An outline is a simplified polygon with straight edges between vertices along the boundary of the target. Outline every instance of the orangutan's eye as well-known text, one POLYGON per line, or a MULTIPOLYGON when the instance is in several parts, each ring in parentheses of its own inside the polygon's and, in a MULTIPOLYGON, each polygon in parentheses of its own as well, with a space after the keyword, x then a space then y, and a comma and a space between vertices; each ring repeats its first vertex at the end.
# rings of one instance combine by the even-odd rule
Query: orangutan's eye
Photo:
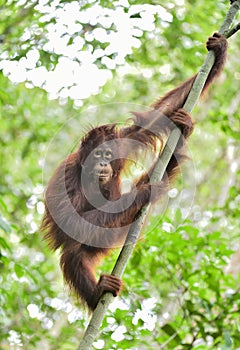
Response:
POLYGON ((102 151, 98 149, 97 148, 94 152, 94 157, 97 158, 101 158, 102 156, 102 151))
POLYGON ((104 154, 106 159, 112 159, 113 157, 113 152, 112 154, 111 150, 106 150, 105 154, 104 154))

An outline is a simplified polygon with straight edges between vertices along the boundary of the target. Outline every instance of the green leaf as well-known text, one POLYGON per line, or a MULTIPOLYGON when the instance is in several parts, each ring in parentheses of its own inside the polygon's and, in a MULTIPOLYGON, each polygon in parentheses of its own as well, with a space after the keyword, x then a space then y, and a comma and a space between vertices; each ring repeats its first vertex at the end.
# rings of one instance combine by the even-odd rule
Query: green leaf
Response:
POLYGON ((7 206, 5 202, 4 202, 2 198, 0 198, 0 205, 3 209, 6 213, 7 211, 7 206))
POLYGON ((19 264, 15 263, 14 268, 14 270, 18 278, 20 278, 24 276, 25 274, 25 268, 23 267, 19 264))
POLYGON ((167 324, 160 328, 168 335, 171 336, 175 335, 174 336, 173 341, 177 343, 181 343, 181 339, 178 333, 175 328, 172 325, 168 324, 167 324))
POLYGON ((0 227, 4 232, 9 233, 11 232, 11 227, 9 223, 7 221, 1 214, 0 212, 0 227))
POLYGON ((9 245, 3 237, 0 237, 0 246, 4 249, 9 250, 7 251, 11 251, 10 245, 9 245))
POLYGON ((230 332, 228 331, 224 331, 224 337, 225 345, 224 343, 225 349, 232 349, 233 342, 231 336, 230 337, 230 332))

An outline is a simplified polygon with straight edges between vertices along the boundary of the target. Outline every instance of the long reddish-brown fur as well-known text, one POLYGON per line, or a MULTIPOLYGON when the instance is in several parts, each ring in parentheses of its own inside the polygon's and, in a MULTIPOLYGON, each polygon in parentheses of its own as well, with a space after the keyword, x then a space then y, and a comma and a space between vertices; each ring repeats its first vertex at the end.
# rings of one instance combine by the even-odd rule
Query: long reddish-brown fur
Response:
MULTIPOLYGON (((115 124, 101 126, 93 129, 83 138, 77 151, 69 155, 58 167, 50 180, 46 190, 45 204, 46 208, 42 223, 41 229, 45 231, 45 237, 53 250, 61 248, 60 264, 66 281, 90 310, 94 309, 102 293, 108 291, 117 296, 121 288, 121 281, 113 275, 102 275, 97 282, 94 271, 99 260, 108 253, 111 248, 123 243, 128 227, 132 223, 140 209, 150 201, 155 202, 168 188, 169 181, 176 175, 179 164, 185 158, 184 147, 185 141, 192 132, 193 124, 189 115, 182 108, 196 77, 195 75, 155 102, 151 111, 143 114, 136 111, 133 124, 127 127, 117 128, 115 124), (170 161, 163 179, 159 184, 149 184, 149 177, 154 166, 134 183, 134 190, 121 195, 121 173, 126 164, 125 159, 131 151, 134 152, 138 150, 140 144, 156 147, 158 138, 162 139, 162 134, 166 134, 172 127, 172 123, 181 129, 182 137, 170 161), (91 179, 83 185, 81 180, 85 170, 85 162, 92 150, 105 142, 112 142, 112 149, 114 153, 114 159, 111 163, 112 171, 111 179, 105 184, 100 186, 101 193, 97 193, 97 185, 91 179), (137 145, 135 150, 124 146, 125 142, 118 142, 124 139, 135 140, 137 145), (97 205, 92 204, 91 198, 97 205), (167 119, 171 123, 166 123, 167 119)), ((226 58, 227 42, 224 37, 217 33, 212 37, 208 39, 207 48, 215 52, 215 62, 204 87, 204 91, 222 69, 226 58)))

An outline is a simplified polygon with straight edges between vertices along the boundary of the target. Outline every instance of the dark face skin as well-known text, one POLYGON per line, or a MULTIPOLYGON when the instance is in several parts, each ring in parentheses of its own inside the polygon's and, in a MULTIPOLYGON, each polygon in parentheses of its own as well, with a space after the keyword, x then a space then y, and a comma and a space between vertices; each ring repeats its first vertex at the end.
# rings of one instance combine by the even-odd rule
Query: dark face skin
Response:
POLYGON ((108 183, 111 179, 113 174, 113 170, 111 164, 112 159, 113 161, 113 154, 112 149, 103 145, 101 145, 95 149, 93 153, 93 177, 95 181, 100 183, 100 185, 104 185, 108 183))

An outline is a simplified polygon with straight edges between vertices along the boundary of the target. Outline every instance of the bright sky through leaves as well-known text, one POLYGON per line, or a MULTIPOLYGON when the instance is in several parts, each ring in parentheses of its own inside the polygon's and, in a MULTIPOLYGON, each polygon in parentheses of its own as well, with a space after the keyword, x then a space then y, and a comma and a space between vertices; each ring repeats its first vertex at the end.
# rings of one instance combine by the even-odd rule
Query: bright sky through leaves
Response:
MULTIPOLYGON (((131 54, 133 48, 139 48, 141 44, 140 39, 144 31, 152 31, 154 27, 154 15, 158 16, 164 25, 172 21, 172 15, 159 5, 155 6, 147 4, 131 6, 128 12, 124 11, 124 7, 129 7, 128 2, 124 0, 117 2, 114 9, 104 8, 97 4, 85 10, 80 9, 81 5, 76 1, 59 6, 59 1, 53 1, 50 5, 41 0, 36 8, 42 15, 40 22, 52 21, 46 25, 46 41, 41 48, 46 52, 61 55, 56 66, 49 70, 41 64, 38 48, 31 48, 24 57, 19 60, 8 60, 9 56, 1 62, 0 67, 13 83, 18 83, 28 81, 28 87, 35 86, 44 88, 49 94, 50 98, 70 98, 76 100, 81 100, 98 93, 100 88, 112 77, 111 69, 115 69, 118 65, 124 65, 126 56, 131 54), (87 23, 91 26, 97 25, 96 29, 77 35, 83 28, 82 23, 87 23), (91 43, 94 39, 106 45, 105 49, 94 49, 91 43), (96 61, 100 59, 102 65, 99 69, 96 61), (136 14, 141 15, 136 18, 136 14)), ((27 28, 21 39, 23 43, 31 39, 32 28, 27 28)), ((41 27, 33 30, 41 32, 41 27)))

